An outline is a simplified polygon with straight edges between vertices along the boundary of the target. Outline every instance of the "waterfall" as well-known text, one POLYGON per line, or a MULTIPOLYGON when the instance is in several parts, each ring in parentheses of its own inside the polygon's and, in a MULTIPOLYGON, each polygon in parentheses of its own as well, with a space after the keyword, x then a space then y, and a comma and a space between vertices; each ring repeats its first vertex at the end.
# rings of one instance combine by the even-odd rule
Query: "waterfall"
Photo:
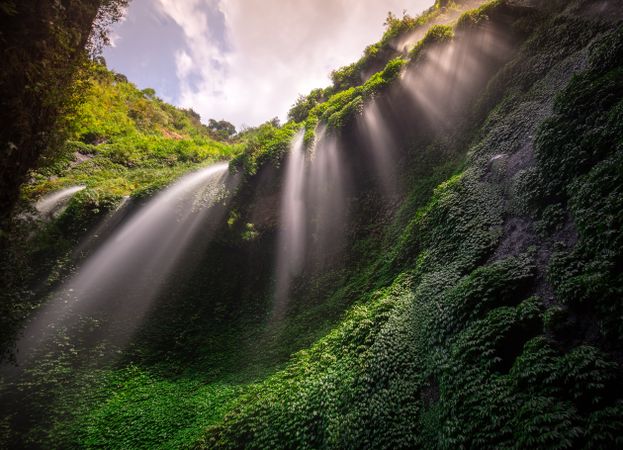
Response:
POLYGON ((34 206, 42 218, 50 218, 56 215, 60 214, 74 194, 86 188, 85 186, 72 186, 49 194, 41 198, 34 206))
POLYGON ((336 136, 321 128, 318 132, 318 137, 311 151, 311 160, 307 185, 311 227, 310 234, 313 246, 312 262, 323 267, 333 262, 342 249, 344 234, 344 229, 347 217, 346 187, 348 183, 349 174, 345 168, 344 157, 336 136))
POLYGON ((369 145, 369 153, 374 165, 375 170, 379 181, 379 185, 386 199, 391 199, 397 195, 398 191, 398 186, 396 166, 396 143, 384 119, 376 101, 372 101, 365 105, 362 117, 364 126, 363 130, 369 145))
POLYGON ((74 275, 54 292, 25 328, 17 345, 19 363, 27 363, 37 349, 46 345, 60 329, 95 328, 96 332, 87 337, 81 336, 80 341, 91 340, 91 346, 105 339, 119 346, 125 345, 142 321, 176 267, 181 263, 186 254, 199 251, 209 240, 209 223, 215 221, 211 207, 221 199, 227 187, 237 182, 227 172, 228 163, 218 163, 185 176, 150 200, 113 233, 78 269, 74 275))
POLYGON ((305 269, 311 269, 330 264, 335 256, 342 248, 346 216, 345 181, 348 177, 344 172, 342 161, 336 138, 328 135, 324 129, 318 129, 316 142, 307 154, 305 149, 303 131, 299 132, 293 139, 285 168, 285 177, 281 194, 280 217, 275 277, 276 277, 272 318, 277 319, 282 317, 286 311, 291 293, 293 279, 305 269))
POLYGON ((287 302, 292 278, 301 271, 305 255, 305 232, 306 228, 305 217, 305 163, 304 132, 300 131, 296 136, 291 146, 285 172, 285 181, 282 192, 277 255, 275 302, 274 310, 276 315, 280 316, 287 302))
POLYGON ((508 36, 497 31, 492 27, 484 27, 468 39, 461 39, 439 45, 432 51, 425 52, 416 65, 409 66, 401 77, 401 84, 407 96, 411 97, 413 104, 419 107, 418 112, 422 120, 426 119, 428 126, 443 131, 456 126, 457 122, 464 116, 467 107, 472 106, 473 95, 481 89, 480 83, 488 78, 487 71, 493 61, 503 62, 507 57, 511 47, 508 36))

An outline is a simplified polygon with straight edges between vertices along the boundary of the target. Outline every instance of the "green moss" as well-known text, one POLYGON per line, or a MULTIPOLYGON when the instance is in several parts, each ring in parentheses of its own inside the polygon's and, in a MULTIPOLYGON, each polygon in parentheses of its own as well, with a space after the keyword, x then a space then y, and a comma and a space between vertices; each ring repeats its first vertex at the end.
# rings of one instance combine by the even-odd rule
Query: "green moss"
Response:
POLYGON ((416 62, 425 49, 431 49, 435 44, 439 44, 451 41, 454 37, 454 30, 452 26, 444 25, 435 25, 430 28, 422 40, 417 43, 411 51, 409 55, 412 61, 416 62))
POLYGON ((504 0, 491 0, 486 2, 477 8, 467 11, 460 16, 456 23, 456 30, 464 30, 477 27, 481 25, 489 19, 489 14, 496 9, 505 4, 504 0))

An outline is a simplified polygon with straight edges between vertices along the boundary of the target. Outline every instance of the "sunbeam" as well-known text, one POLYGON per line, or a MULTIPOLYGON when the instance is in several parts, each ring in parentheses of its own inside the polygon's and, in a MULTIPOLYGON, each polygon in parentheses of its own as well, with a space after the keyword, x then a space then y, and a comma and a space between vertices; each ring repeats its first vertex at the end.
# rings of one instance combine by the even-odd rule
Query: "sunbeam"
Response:
POLYGON ((212 205, 220 199, 226 186, 231 188, 234 184, 227 173, 227 163, 220 163, 187 175, 151 200, 117 231, 113 233, 101 247, 81 265, 73 276, 51 295, 47 302, 27 324, 17 345, 17 360, 19 365, 28 365, 36 356, 38 351, 42 351, 56 332, 62 328, 71 328, 84 317, 94 317, 98 324, 87 336, 80 336, 84 344, 95 345, 104 339, 122 347, 137 328, 175 267, 179 265, 190 245, 195 247, 209 239, 205 226, 212 205))

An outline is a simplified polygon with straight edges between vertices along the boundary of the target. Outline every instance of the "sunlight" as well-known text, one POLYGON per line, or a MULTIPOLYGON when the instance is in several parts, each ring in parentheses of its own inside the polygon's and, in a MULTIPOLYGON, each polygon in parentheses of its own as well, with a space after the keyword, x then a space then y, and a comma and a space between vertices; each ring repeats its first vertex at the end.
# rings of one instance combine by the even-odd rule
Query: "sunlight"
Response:
POLYGON ((387 198, 392 198, 397 194, 399 189, 396 171, 396 142, 387 127, 377 103, 373 101, 367 104, 364 109, 363 116, 364 128, 366 136, 370 143, 370 155, 374 162, 374 166, 378 173, 378 177, 381 189, 387 198))
POLYGON ((105 243, 79 267, 75 275, 61 286, 27 325, 17 345, 17 358, 20 365, 29 365, 39 352, 44 350, 57 331, 66 328, 70 338, 79 339, 86 345, 96 346, 101 340, 111 342, 117 347, 122 347, 140 324, 175 268, 180 265, 192 246, 194 252, 207 244, 209 237, 206 219, 218 223, 219 217, 210 216, 211 208, 225 193, 224 189, 235 188, 236 180, 227 174, 227 163, 219 163, 187 175, 153 198, 107 239, 105 243), (73 336, 71 328, 79 324, 81 318, 93 317, 98 325, 84 335, 73 336))

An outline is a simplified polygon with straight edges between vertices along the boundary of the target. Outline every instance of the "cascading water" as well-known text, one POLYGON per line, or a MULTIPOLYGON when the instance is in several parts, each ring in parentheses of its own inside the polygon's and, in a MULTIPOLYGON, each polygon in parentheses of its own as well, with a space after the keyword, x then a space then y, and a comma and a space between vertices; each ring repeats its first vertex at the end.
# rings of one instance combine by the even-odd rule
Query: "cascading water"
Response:
POLYGON ((344 228, 346 224, 346 187, 348 183, 349 175, 345 167, 337 137, 322 127, 318 132, 318 138, 311 151, 311 163, 306 187, 309 193, 308 198, 311 212, 310 227, 313 249, 311 253, 312 263, 322 266, 329 264, 334 261, 342 249, 344 233, 344 228))
POLYGON ((382 114, 376 102, 373 101, 365 105, 362 117, 366 135, 370 149, 370 155, 373 161, 381 189, 386 198, 393 198, 398 192, 398 188, 396 168, 396 144, 384 121, 382 114))
POLYGON ((316 142, 306 155, 302 132, 295 136, 290 149, 281 198, 280 221, 276 267, 276 282, 274 294, 273 319, 281 317, 285 313, 293 287, 293 279, 303 271, 326 270, 338 261, 346 243, 346 226, 349 219, 349 192, 355 182, 366 183, 370 178, 376 182, 390 213, 400 197, 401 189, 397 177, 397 166, 400 155, 397 139, 401 139, 400 144, 417 128, 419 135, 442 132, 450 125, 455 126, 462 111, 480 79, 486 79, 484 72, 488 60, 502 58, 506 52, 503 38, 497 39, 494 30, 486 29, 478 32, 478 45, 450 43, 442 44, 433 52, 423 54, 416 64, 408 66, 402 74, 394 104, 382 105, 375 100, 367 102, 358 121, 363 151, 368 153, 365 162, 344 158, 338 137, 321 125, 316 131, 316 142), (419 117, 418 124, 402 119, 403 117, 419 117))
MULTIPOLYGON (((211 208, 224 194, 225 186, 232 187, 237 180, 227 174, 227 163, 219 163, 187 175, 152 199, 132 216, 128 222, 110 236, 93 255, 88 258, 75 274, 55 292, 27 325, 17 345, 17 362, 26 365, 39 349, 43 348, 60 329, 90 328, 96 330, 79 337, 82 344, 90 340, 92 346, 105 339, 118 347, 124 345, 141 322, 174 269, 191 249, 196 252, 207 244, 209 232, 206 225, 211 208)), ((216 218, 210 217, 211 223, 216 218)))
POLYGON ((327 134, 325 128, 320 128, 317 132, 317 140, 308 155, 305 150, 303 131, 297 134, 290 147, 281 199, 280 218, 276 268, 276 283, 272 319, 280 319, 286 310, 291 292, 293 278, 300 274, 303 269, 329 264, 341 248, 346 216, 344 180, 348 178, 343 168, 336 138, 327 134))
POLYGON ((59 214, 64 208, 74 194, 86 188, 84 186, 72 186, 47 195, 40 199, 34 206, 42 218, 49 218, 59 214))
POLYGON ((280 316, 287 302, 292 278, 301 271, 305 254, 305 232, 306 228, 305 217, 305 165, 304 132, 300 131, 292 143, 286 167, 285 181, 282 193, 281 204, 281 212, 278 241, 275 298, 274 315, 280 316))
POLYGON ((490 27, 486 27, 473 32, 469 39, 455 40, 449 43, 437 46, 433 51, 429 51, 421 55, 417 64, 408 68, 402 75, 401 84, 418 109, 418 116, 428 121, 427 125, 436 129, 446 129, 456 124, 474 92, 478 92, 479 83, 486 79, 486 71, 493 60, 503 61, 509 51, 508 36, 502 35, 490 27))

